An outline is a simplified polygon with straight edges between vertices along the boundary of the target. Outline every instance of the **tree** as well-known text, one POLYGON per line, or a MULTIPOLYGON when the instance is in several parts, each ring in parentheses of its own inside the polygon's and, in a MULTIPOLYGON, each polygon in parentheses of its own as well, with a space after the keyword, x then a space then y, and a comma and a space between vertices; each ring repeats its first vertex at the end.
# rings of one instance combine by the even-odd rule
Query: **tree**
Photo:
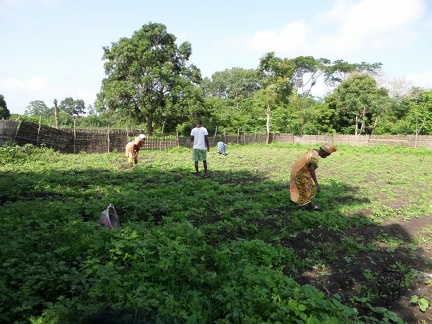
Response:
POLYGON ((251 110, 252 106, 249 102, 253 98, 254 92, 260 88, 260 76, 256 69, 245 69, 236 67, 231 69, 215 72, 211 78, 205 78, 200 86, 203 92, 206 104, 211 111, 212 117, 206 123, 207 127, 212 127, 219 130, 228 130, 232 131, 256 129, 256 117, 251 110))
POLYGON ((377 82, 370 76, 366 74, 354 74, 345 80, 337 87, 332 95, 328 96, 327 101, 331 107, 336 110, 338 117, 336 129, 345 133, 351 133, 350 130, 354 129, 355 134, 366 132, 366 127, 369 127, 369 131, 372 132, 378 120, 379 116, 388 110, 390 103, 387 89, 377 87, 377 82))
POLYGON ((331 62, 330 60, 324 58, 316 59, 311 56, 300 56, 290 60, 295 67, 295 72, 293 76, 293 80, 294 84, 297 89, 297 93, 302 96, 309 96, 313 87, 316 83, 319 78, 325 74, 326 68, 331 62))
POLYGON ((236 68, 228 69, 213 74, 210 81, 207 77, 203 82, 201 86, 204 90, 206 97, 218 96, 226 100, 230 100, 234 106, 238 109, 240 104, 244 99, 252 97, 254 92, 260 88, 260 80, 259 75, 255 69, 245 69, 237 67, 236 68))
POLYGON ((49 119, 52 116, 54 112, 52 108, 48 108, 44 101, 39 100, 35 100, 30 102, 25 111, 24 114, 25 115, 29 117, 39 117, 39 116, 45 119, 49 119))
POLYGON ((256 97, 258 105, 263 108, 266 116, 267 144, 269 141, 271 113, 276 107, 279 104, 287 103, 289 97, 292 93, 293 87, 292 77, 295 71, 294 65, 287 59, 276 58, 274 52, 269 52, 260 59, 259 71, 262 77, 262 88, 256 92, 256 97))
MULTIPOLYGON (((288 106, 285 110, 283 118, 286 125, 283 129, 284 132, 289 132, 297 135, 312 134, 334 133, 335 132, 333 128, 335 116, 335 111, 328 106, 328 104, 323 104, 322 100, 317 100, 310 96, 301 96, 297 94, 292 94, 288 106)), ((279 109, 275 113, 279 115, 279 121, 281 119, 279 109)))
POLYGON ((0 94, 0 118, 4 119, 8 119, 10 116, 10 111, 8 110, 6 102, 3 95, 0 94))
POLYGON ((360 63, 349 63, 345 61, 341 60, 336 60, 331 64, 325 67, 325 84, 330 87, 334 87, 336 86, 353 74, 364 74, 375 75, 381 70, 382 63, 372 63, 372 64, 364 62, 360 63))
POLYGON ((411 124, 415 130, 416 140, 416 144, 418 135, 423 131, 427 134, 432 134, 432 90, 427 91, 418 87, 414 87, 410 95, 409 106, 409 112, 407 116, 407 120, 411 120, 411 124))
POLYGON ((177 37, 167 32, 165 25, 151 22, 132 34, 132 38, 122 38, 116 43, 112 43, 112 47, 103 47, 104 53, 103 57, 106 61, 104 65, 106 77, 102 82, 101 90, 97 96, 97 110, 101 112, 118 113, 146 123, 147 133, 152 134, 156 124, 162 127, 168 112, 193 92, 190 88, 196 86, 201 82, 201 72, 193 65, 186 65, 192 52, 190 42, 184 42, 178 47, 175 42, 177 37))
POLYGON ((75 100, 71 97, 66 98, 60 102, 59 109, 61 111, 63 111, 69 115, 73 117, 77 117, 85 113, 85 104, 83 100, 79 99, 75 100))

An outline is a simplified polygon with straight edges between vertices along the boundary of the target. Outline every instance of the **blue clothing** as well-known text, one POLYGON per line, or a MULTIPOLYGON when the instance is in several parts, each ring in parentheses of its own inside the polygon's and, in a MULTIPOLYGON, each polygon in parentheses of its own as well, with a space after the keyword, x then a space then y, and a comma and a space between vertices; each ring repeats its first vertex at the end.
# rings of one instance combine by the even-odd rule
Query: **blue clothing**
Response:
POLYGON ((226 144, 223 142, 218 142, 217 145, 217 150, 219 154, 227 155, 226 150, 227 144, 226 144))

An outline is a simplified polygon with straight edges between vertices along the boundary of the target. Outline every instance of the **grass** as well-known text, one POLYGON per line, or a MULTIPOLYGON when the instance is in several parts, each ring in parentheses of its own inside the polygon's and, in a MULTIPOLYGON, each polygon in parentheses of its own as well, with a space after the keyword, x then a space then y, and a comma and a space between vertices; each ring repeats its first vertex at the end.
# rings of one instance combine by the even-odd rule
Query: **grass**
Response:
MULTIPOLYGON (((0 321, 44 323, 69 322, 77 318, 84 322, 96 317, 108 316, 132 322, 155 319, 182 323, 275 322, 291 318, 300 323, 315 319, 322 323, 337 318, 341 323, 385 321, 398 322, 398 316, 393 312, 376 308, 371 301, 378 299, 378 292, 367 287, 374 274, 373 265, 383 262, 408 276, 413 266, 399 259, 389 260, 389 255, 403 254, 418 260, 417 251, 430 248, 431 228, 426 227, 415 236, 401 231, 402 237, 386 230, 393 224, 431 216, 432 151, 397 147, 340 147, 338 152, 320 162, 317 172, 322 190, 314 201, 324 207, 322 212, 299 211, 289 200, 289 167, 297 157, 313 146, 273 144, 243 146, 229 145, 228 156, 217 155, 213 149, 208 158, 210 180, 194 176, 190 150, 182 148, 166 151, 141 151, 139 164, 131 170, 123 168, 125 161, 121 153, 64 155, 48 150, 29 147, 0 147, 0 211, 2 215, 0 260, 4 267, 0 271, 0 321), (121 229, 105 230, 95 224, 108 203, 113 203, 120 218, 121 229), (330 278, 338 273, 346 278, 346 286, 356 287, 345 297, 336 289, 329 295, 321 292, 332 288, 322 286, 323 278, 330 278), (361 260, 369 260, 372 268, 365 268, 365 263, 354 273, 361 260), (363 228, 384 228, 366 236, 363 228), (305 282, 306 272, 316 277, 305 282), (316 288, 303 283, 315 284, 316 288)), ((422 271, 429 271, 431 267, 423 262, 422 271)))

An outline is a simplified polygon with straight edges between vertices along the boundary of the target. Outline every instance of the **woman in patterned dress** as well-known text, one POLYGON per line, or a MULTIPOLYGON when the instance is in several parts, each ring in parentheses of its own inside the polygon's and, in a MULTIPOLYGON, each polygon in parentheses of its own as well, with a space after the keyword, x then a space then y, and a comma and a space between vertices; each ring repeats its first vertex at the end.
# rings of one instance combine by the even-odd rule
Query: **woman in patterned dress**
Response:
POLYGON ((290 186, 290 196, 292 201, 298 204, 300 208, 312 210, 320 210, 320 207, 312 204, 312 199, 315 195, 315 193, 321 191, 316 175, 315 171, 318 166, 319 157, 325 158, 337 150, 336 146, 324 144, 318 149, 312 149, 301 156, 294 164, 291 169, 290 186), (314 183, 316 187, 315 190, 314 183))

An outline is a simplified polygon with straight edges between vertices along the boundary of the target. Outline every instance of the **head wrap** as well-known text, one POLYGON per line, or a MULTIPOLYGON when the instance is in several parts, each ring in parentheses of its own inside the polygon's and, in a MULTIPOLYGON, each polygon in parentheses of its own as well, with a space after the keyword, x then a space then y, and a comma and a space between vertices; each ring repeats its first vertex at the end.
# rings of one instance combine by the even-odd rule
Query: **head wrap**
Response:
POLYGON ((321 147, 321 149, 330 154, 335 152, 337 151, 337 147, 333 145, 327 144, 323 144, 321 147))
POLYGON ((136 138, 140 139, 144 139, 147 137, 143 134, 141 134, 136 138))

